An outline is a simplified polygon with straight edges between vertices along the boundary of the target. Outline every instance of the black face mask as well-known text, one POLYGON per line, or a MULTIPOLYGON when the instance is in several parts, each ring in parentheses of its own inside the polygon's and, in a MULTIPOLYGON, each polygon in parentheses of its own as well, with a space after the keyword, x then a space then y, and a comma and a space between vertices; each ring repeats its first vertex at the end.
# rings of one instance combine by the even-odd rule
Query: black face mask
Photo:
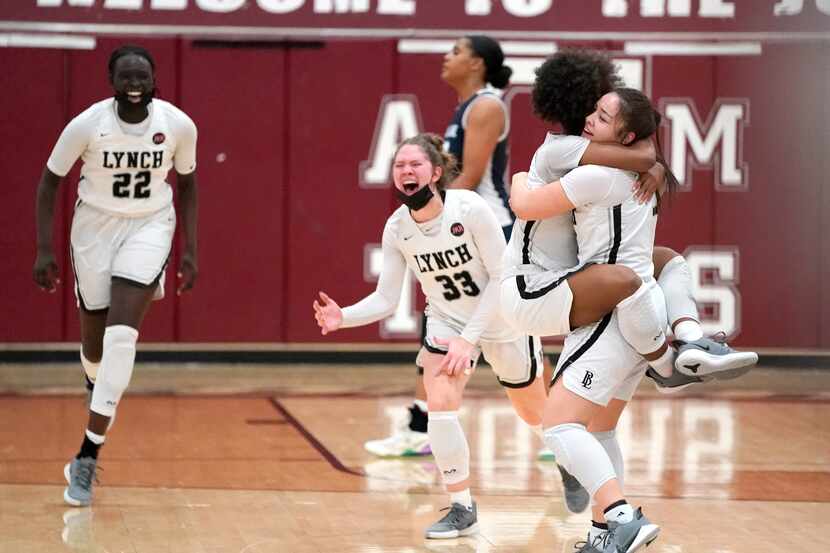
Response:
POLYGON ((396 194, 398 199, 412 211, 416 211, 421 209, 427 205, 434 195, 429 185, 427 184, 415 193, 411 195, 408 195, 396 188, 396 194))
POLYGON ((128 96, 126 92, 116 93, 114 97, 121 109, 132 109, 137 106, 144 107, 144 108, 153 100, 155 93, 155 88, 152 90, 143 94, 142 94, 140 103, 135 104, 129 101, 128 96))

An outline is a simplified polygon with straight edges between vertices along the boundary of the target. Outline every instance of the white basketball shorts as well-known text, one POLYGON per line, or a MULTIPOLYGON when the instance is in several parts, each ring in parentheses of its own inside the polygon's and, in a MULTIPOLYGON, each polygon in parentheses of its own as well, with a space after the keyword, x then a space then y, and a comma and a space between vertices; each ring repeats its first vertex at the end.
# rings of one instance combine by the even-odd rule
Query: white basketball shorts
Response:
POLYGON ((79 200, 76 205, 71 228, 70 252, 76 283, 75 291, 78 305, 88 310, 96 310, 108 308, 110 304, 111 277, 118 277, 146 285, 157 283, 154 299, 161 299, 164 295, 164 272, 171 250, 176 221, 175 211, 172 205, 148 216, 135 218, 118 217, 99 210, 79 200))
POLYGON ((502 281, 500 288, 501 315, 518 331, 524 334, 539 336, 551 336, 564 335, 570 332, 570 312, 574 296, 564 275, 544 285, 538 285, 533 281, 544 275, 539 274, 532 277, 523 275, 513 276, 502 281))
MULTIPOLYGON (((543 370, 541 340, 537 337, 524 335, 514 340, 502 342, 481 341, 473 354, 473 367, 482 353, 492 368, 502 386, 510 388, 522 388, 531 385, 536 379, 542 376, 543 370)), ((430 315, 426 321, 426 332, 416 365, 423 366, 420 356, 425 352, 444 354, 448 351, 446 346, 436 344, 433 340, 436 336, 445 340, 460 336, 463 329, 456 324, 430 315)))
POLYGON ((627 343, 620 332, 615 314, 609 314, 599 322, 575 330, 566 337, 561 355, 557 364, 554 381, 561 378, 565 387, 570 391, 594 403, 604 406, 613 398, 629 402, 649 365, 644 358, 627 343))

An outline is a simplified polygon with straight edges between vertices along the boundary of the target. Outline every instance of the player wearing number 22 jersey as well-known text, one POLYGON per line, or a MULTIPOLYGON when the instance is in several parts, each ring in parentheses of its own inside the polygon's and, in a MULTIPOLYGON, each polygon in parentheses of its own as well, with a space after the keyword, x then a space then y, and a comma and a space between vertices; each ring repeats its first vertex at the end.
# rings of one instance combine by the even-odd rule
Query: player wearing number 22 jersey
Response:
POLYGON ((48 169, 58 176, 65 176, 79 157, 83 162, 78 190, 79 201, 98 210, 122 217, 143 217, 172 205, 172 190, 165 178, 173 166, 179 174, 187 174, 195 169, 196 126, 184 112, 166 101, 155 99, 147 106, 150 116, 139 124, 131 125, 120 120, 116 113, 116 100, 111 98, 96 103, 73 119, 63 131, 47 163, 48 169))

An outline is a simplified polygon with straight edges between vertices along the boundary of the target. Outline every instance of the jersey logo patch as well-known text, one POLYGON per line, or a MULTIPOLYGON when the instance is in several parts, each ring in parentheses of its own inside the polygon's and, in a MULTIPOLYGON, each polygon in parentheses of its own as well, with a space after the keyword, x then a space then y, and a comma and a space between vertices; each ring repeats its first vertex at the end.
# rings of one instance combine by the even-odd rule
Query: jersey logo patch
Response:
POLYGON ((462 224, 460 223, 455 223, 451 225, 450 231, 453 235, 457 237, 460 236, 464 234, 464 228, 462 224))
POLYGON ((166 138, 164 134, 160 132, 153 134, 153 142, 158 145, 158 144, 162 144, 165 140, 166 138))

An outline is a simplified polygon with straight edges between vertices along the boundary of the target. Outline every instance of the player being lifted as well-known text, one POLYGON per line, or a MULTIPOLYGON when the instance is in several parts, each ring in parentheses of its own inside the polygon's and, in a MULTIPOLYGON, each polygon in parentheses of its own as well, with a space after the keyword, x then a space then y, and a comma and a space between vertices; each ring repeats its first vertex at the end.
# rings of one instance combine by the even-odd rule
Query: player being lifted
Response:
POLYGON ((504 233, 492 210, 477 193, 465 190, 444 190, 444 185, 453 178, 454 158, 442 150, 443 140, 436 135, 422 134, 401 143, 393 161, 393 180, 397 195, 403 204, 387 219, 382 238, 383 265, 376 291, 357 303, 343 309, 323 292, 313 306, 316 319, 324 335, 337 329, 365 325, 391 315, 398 304, 405 273, 409 268, 414 272, 428 301, 425 336, 417 361, 423 368, 428 407, 428 434, 434 457, 450 496, 451 505, 448 514, 425 531, 428 538, 452 538, 473 533, 477 528, 476 506, 470 495, 469 447, 458 415, 464 390, 481 352, 487 358, 519 416, 538 433, 546 393, 542 382, 541 345, 539 339, 516 333, 498 314, 498 294, 501 260, 505 247, 504 233))

